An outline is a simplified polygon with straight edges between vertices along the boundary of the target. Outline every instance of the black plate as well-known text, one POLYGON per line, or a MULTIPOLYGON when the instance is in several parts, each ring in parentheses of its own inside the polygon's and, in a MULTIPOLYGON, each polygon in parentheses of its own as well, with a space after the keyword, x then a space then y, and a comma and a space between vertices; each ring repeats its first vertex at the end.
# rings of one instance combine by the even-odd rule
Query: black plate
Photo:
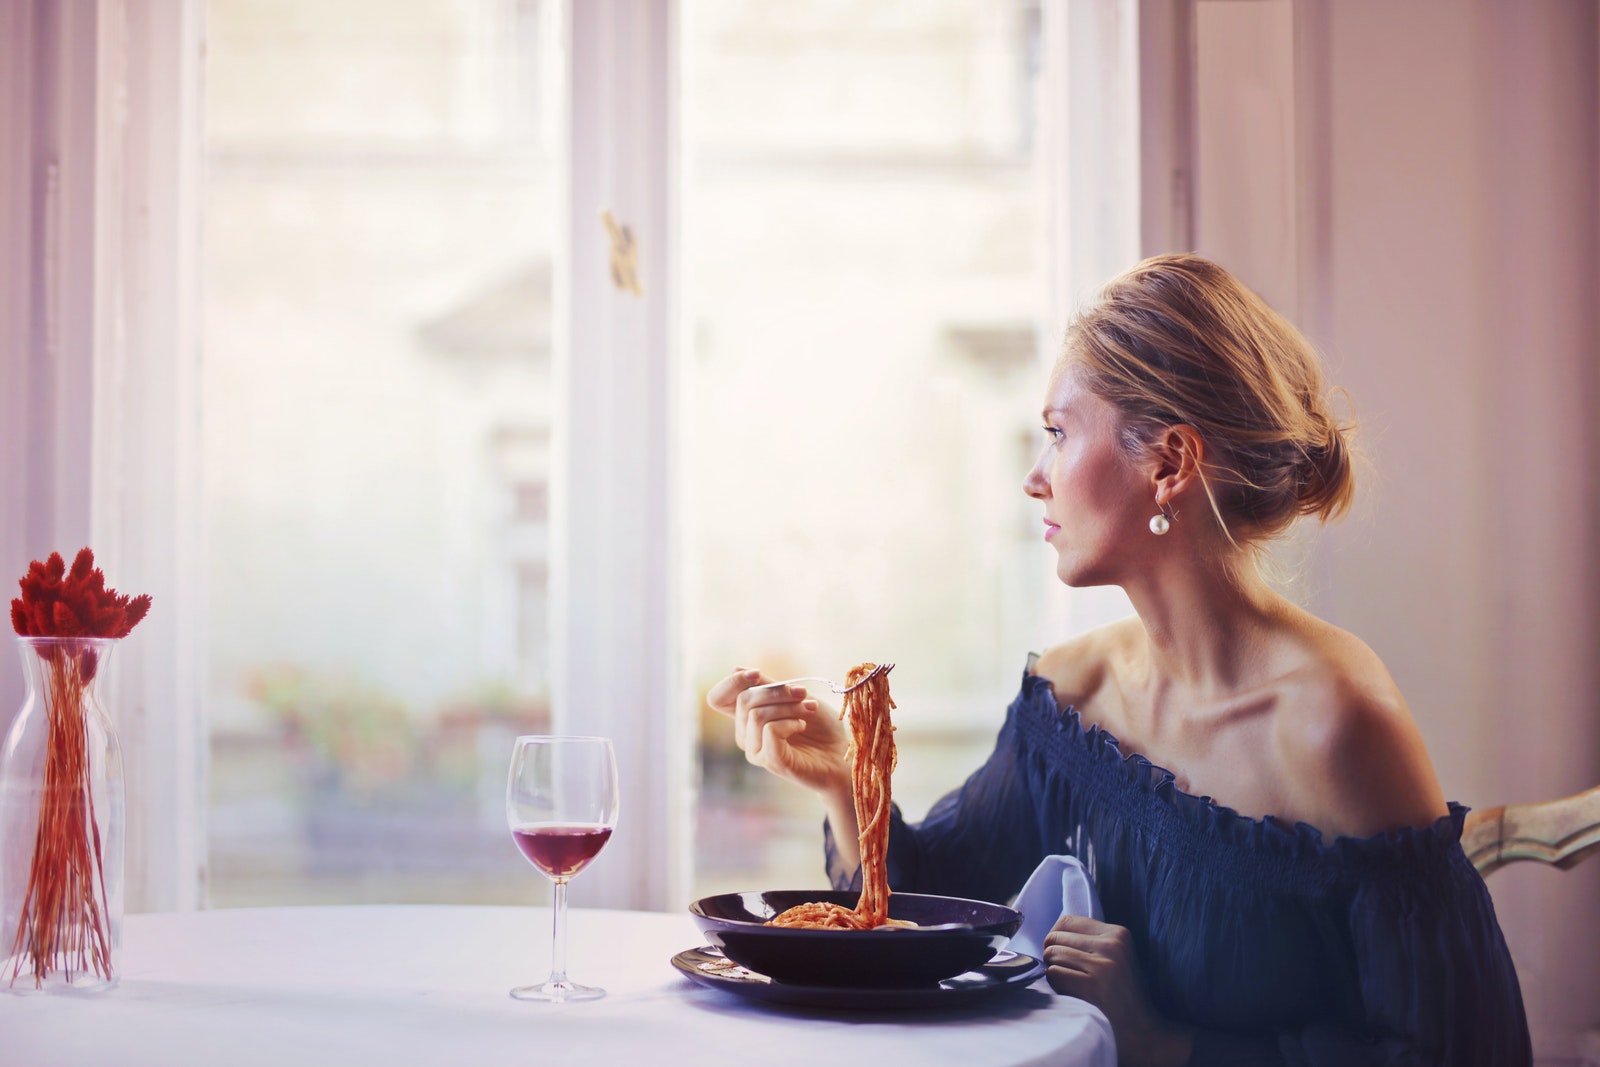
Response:
POLYGON ((936 985, 911 988, 853 988, 837 985, 813 985, 779 982, 734 963, 713 947, 707 946, 678 953, 670 960, 675 968, 696 982, 754 1000, 810 1007, 857 1010, 884 1010, 945 1007, 982 999, 1007 990, 1025 989, 1046 972, 1043 963, 1033 957, 1004 951, 977 969, 941 981, 936 985))
POLYGON ((770 927, 765 922, 788 908, 805 902, 822 901, 854 907, 860 894, 839 891, 791 890, 724 894, 695 901, 689 908, 705 937, 728 958, 757 974, 800 985, 875 988, 933 987, 942 980, 980 968, 1003 947, 1022 922, 1015 909, 980 901, 923 894, 891 893, 888 910, 890 917, 918 923, 917 928, 883 928, 867 931, 770 927))

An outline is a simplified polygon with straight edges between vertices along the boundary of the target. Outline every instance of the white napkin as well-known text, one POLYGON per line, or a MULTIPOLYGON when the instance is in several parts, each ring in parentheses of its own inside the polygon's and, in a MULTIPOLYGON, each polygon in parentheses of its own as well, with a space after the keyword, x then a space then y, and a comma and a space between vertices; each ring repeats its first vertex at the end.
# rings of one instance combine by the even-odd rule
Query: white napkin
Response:
POLYGON ((1065 915, 1087 916, 1099 920, 1103 918, 1100 902, 1081 862, 1071 855, 1048 855, 1028 878, 1013 906, 1023 915, 1022 925, 1007 946, 1012 951, 1042 959, 1045 939, 1059 918, 1065 915))

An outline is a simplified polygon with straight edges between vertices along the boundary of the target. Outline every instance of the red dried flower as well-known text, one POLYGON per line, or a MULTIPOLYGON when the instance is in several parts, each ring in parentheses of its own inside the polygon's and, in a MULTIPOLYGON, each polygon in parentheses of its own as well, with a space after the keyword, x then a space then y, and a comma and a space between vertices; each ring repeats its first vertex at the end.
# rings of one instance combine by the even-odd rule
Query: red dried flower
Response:
POLYGON ((95 567, 92 551, 86 547, 78 552, 69 571, 60 553, 52 553, 44 563, 33 561, 19 584, 23 595, 11 602, 12 625, 19 635, 33 637, 124 637, 148 612, 151 602, 150 595, 124 596, 106 587, 103 571, 95 567))

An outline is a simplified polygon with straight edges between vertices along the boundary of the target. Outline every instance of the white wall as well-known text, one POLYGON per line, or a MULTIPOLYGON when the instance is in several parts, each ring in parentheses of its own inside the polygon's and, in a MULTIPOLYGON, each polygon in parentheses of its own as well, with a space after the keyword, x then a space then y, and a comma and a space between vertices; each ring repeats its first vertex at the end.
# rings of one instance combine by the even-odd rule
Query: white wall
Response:
MULTIPOLYGON (((1448 795, 1474 807, 1561 796, 1600 782, 1600 476, 1600 429, 1600 8, 1590 0, 1466 4, 1456 0, 1200 0, 1197 16, 1197 247, 1232 267, 1296 318, 1325 352, 1334 381, 1349 388, 1370 463, 1356 515, 1316 540, 1305 585, 1309 607, 1367 640, 1387 662, 1415 712, 1448 795), (1271 196, 1289 172, 1298 195, 1287 209, 1271 196)), ((1579 1031, 1600 1021, 1600 862, 1569 872, 1512 866, 1489 880, 1522 982, 1539 1058, 1573 1057, 1579 1031)))

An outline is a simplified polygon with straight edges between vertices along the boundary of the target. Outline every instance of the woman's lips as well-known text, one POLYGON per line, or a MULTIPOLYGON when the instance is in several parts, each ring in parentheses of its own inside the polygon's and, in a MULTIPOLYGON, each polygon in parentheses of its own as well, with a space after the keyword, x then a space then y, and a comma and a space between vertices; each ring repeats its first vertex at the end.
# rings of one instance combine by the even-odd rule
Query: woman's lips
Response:
POLYGON ((1052 523, 1047 519, 1043 521, 1046 528, 1044 537, 1047 541, 1060 529, 1059 525, 1052 523))

